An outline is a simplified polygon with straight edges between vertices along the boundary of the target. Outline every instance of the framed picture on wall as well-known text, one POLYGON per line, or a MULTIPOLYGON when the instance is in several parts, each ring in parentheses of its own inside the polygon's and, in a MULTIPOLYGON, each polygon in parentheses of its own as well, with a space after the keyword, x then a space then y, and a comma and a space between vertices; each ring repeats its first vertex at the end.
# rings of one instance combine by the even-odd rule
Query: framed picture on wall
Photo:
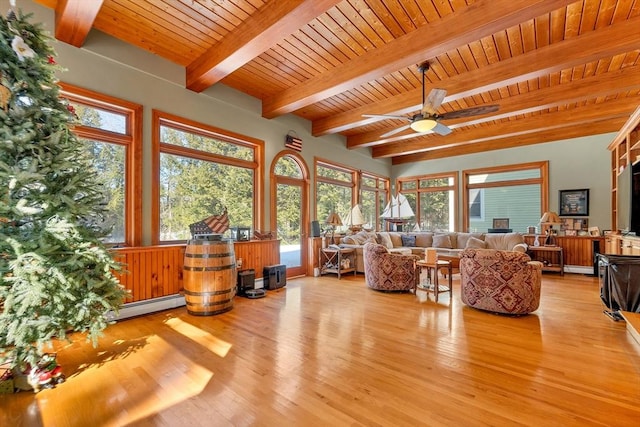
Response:
POLYGON ((493 228, 496 229, 508 229, 509 227, 509 218, 493 218, 493 228))
POLYGON ((589 212, 589 189, 580 189, 576 190, 559 190, 559 216, 588 216, 589 212))

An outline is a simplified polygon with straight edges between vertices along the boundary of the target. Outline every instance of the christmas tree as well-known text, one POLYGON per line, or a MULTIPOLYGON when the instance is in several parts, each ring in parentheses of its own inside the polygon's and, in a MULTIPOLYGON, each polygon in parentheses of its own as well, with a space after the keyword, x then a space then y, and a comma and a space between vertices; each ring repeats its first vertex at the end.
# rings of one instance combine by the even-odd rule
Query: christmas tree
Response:
POLYGON ((110 310, 116 312, 127 294, 113 273, 121 267, 100 239, 106 233, 96 225, 101 224, 104 212, 104 196, 84 145, 69 129, 76 118, 72 108, 60 95, 55 74, 59 69, 55 62, 51 40, 39 24, 30 23, 31 16, 11 10, 0 22, 0 219, 0 363, 8 362, 21 370, 35 365, 54 339, 66 338, 70 331, 83 331, 94 344, 108 323, 106 315, 110 310))

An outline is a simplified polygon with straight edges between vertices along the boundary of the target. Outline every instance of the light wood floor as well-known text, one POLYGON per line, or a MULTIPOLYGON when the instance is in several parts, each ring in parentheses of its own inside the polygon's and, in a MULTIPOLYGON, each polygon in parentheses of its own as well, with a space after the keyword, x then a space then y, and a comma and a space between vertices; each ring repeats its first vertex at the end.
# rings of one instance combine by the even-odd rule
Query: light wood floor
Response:
POLYGON ((424 294, 386 294, 366 289, 362 276, 307 278, 290 280, 285 290, 270 291, 266 298, 255 300, 237 298, 231 312, 209 317, 193 317, 182 308, 119 322, 108 329, 97 350, 83 340, 57 346, 59 360, 69 378, 67 382, 51 390, 0 395, 0 426, 9 426, 307 426, 501 426, 524 425, 539 426, 640 425, 640 347, 626 330, 624 322, 614 322, 602 313, 597 279, 575 274, 558 275, 544 274, 541 308, 533 315, 513 318, 477 311, 461 304, 457 274, 452 302, 445 293, 436 304, 424 294))

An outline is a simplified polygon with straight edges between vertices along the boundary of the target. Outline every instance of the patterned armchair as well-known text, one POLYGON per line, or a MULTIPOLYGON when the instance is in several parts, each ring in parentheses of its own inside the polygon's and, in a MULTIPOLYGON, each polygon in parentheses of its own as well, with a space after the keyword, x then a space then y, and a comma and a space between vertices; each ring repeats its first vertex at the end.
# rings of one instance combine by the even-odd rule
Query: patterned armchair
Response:
POLYGON ((366 243, 363 248, 365 279, 366 284, 370 289, 389 291, 406 291, 415 289, 417 281, 419 278, 419 271, 416 266, 415 262, 421 258, 416 255, 404 255, 397 253, 390 253, 385 246, 374 243, 366 243))
POLYGON ((472 307, 493 312, 508 314, 526 314, 534 311, 539 307, 542 272, 542 264, 536 261, 532 261, 527 254, 520 252, 486 249, 465 249, 461 254, 460 264, 461 284, 461 296, 464 303, 472 307))

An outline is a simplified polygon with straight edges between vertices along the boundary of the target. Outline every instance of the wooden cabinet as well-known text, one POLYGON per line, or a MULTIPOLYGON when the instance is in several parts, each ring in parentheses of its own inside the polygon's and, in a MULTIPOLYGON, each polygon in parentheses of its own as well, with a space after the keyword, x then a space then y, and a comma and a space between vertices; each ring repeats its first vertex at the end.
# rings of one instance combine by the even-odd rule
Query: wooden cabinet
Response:
POLYGON ((640 107, 638 107, 613 140, 608 147, 611 153, 611 163, 610 167, 612 196, 611 197, 611 230, 619 230, 619 225, 617 224, 618 184, 618 178, 621 172, 626 168, 640 161, 640 107))
MULTIPOLYGON (((594 247, 597 246, 600 253, 605 251, 605 237, 583 236, 555 236, 556 245, 562 248, 563 266, 575 266, 584 267, 593 266, 594 258, 594 247)), ((534 246, 535 235, 525 235, 525 242, 530 246, 534 246)))

